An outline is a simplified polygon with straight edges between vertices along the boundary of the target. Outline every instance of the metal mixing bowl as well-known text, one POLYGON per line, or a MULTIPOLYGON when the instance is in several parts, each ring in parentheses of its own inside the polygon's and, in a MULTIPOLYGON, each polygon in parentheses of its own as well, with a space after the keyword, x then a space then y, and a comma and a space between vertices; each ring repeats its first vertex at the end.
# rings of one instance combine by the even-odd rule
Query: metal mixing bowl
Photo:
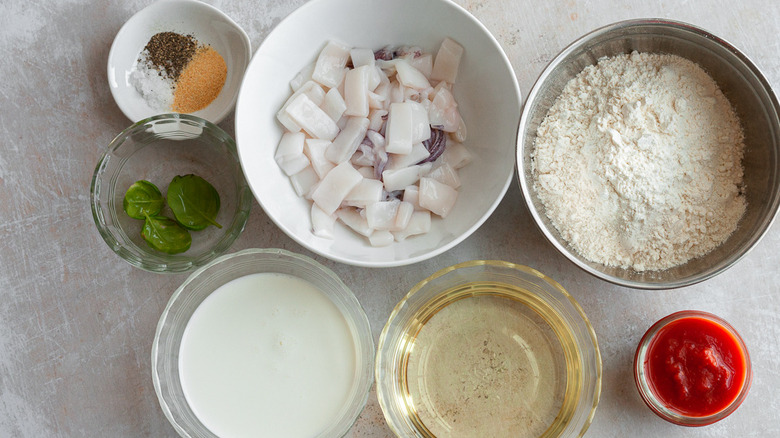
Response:
POLYGON ((521 188, 530 213, 545 236, 561 253, 584 270, 607 281, 632 288, 655 289, 669 289, 693 284, 715 276, 733 265, 758 243, 773 222, 780 203, 780 177, 778 170, 780 155, 780 105, 767 80, 751 60, 728 42, 700 28, 684 23, 660 19, 643 19, 619 22, 596 30, 582 37, 563 50, 546 68, 532 88, 525 103, 518 131, 517 163, 521 188), (588 66, 596 64, 598 59, 633 51, 674 54, 695 62, 711 75, 735 109, 744 129, 746 149, 743 161, 747 204, 747 210, 734 233, 721 245, 709 253, 667 270, 638 272, 633 270, 607 266, 589 261, 576 252, 552 225, 533 187, 531 156, 538 127, 567 82, 588 66))

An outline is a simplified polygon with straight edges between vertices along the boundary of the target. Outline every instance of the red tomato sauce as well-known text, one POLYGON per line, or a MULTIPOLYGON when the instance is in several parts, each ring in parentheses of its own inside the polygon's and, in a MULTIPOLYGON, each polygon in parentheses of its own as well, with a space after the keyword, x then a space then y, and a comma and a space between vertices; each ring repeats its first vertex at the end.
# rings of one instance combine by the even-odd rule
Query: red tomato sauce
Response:
POLYGON ((658 399, 672 409, 685 416, 703 417, 715 414, 726 408, 739 394, 745 382, 747 370, 745 354, 738 341, 727 329, 716 322, 694 316, 673 321, 659 330, 649 347, 645 364, 650 387, 658 399))

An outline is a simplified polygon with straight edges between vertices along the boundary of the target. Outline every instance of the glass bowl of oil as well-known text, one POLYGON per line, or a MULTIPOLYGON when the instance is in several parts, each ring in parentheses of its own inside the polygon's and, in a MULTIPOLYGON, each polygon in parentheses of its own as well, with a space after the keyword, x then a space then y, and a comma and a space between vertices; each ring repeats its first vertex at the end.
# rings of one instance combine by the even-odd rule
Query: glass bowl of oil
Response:
POLYGON ((534 269, 506 262, 477 260, 459 264, 443 269, 417 284, 396 306, 380 336, 375 371, 377 394, 387 422, 396 435, 404 437, 578 437, 584 434, 591 422, 600 397, 602 366, 595 332, 578 303, 555 281, 534 269))

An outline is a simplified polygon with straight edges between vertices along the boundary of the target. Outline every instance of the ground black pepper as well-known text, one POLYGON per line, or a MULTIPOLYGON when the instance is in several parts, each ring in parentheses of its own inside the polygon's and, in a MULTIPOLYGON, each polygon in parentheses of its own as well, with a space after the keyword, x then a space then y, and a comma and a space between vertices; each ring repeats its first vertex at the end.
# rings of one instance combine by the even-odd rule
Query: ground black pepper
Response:
POLYGON ((154 68, 162 73, 164 71, 167 76, 176 81, 185 67, 195 54, 199 45, 198 41, 191 35, 184 35, 173 32, 161 32, 152 36, 144 49, 147 53, 147 58, 154 68))

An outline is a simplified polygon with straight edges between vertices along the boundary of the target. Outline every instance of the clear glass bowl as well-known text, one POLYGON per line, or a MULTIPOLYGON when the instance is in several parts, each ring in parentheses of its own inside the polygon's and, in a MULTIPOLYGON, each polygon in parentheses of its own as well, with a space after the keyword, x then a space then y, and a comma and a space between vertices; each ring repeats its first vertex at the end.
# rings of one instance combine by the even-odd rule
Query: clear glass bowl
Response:
POLYGON ((686 310, 671 314, 663 318, 650 327, 639 343, 634 360, 634 378, 639 393, 646 404, 656 415, 674 424, 685 426, 705 426, 716 422, 726 417, 735 411, 746 398, 752 382, 752 373, 750 357, 747 348, 739 334, 728 322, 717 316, 706 312, 691 310, 686 310), (718 325, 732 336, 741 350, 745 361, 745 376, 740 391, 732 401, 720 411, 710 415, 702 416, 692 416, 681 412, 661 400, 655 393, 647 367, 650 351, 659 332, 671 323, 687 318, 705 319, 718 325))
POLYGON ((374 346, 368 318, 351 290, 330 270, 311 258, 279 249, 249 249, 222 256, 197 270, 175 291, 160 318, 152 347, 152 378, 163 412, 181 437, 216 437, 196 416, 188 404, 183 391, 179 371, 179 357, 182 338, 189 319, 201 303, 215 290, 229 281, 254 273, 279 273, 294 276, 307 281, 324 293, 343 314, 354 340, 356 365, 352 388, 348 399, 329 428, 321 433, 319 437, 339 437, 346 434, 366 404, 373 377, 374 346))
POLYGON ((378 399, 390 428, 400 437, 442 437, 455 433, 456 429, 471 427, 471 432, 491 436, 578 437, 584 435, 591 422, 600 397, 602 364, 595 333, 578 303, 555 281, 533 269, 507 262, 478 260, 463 263, 441 270, 416 285, 396 306, 383 330, 379 340, 375 374, 378 399), (522 416, 527 417, 532 426, 513 421, 522 416), (498 429, 489 431, 490 424, 499 424, 498 429), (490 415, 506 415, 500 421, 490 415))
MULTIPOLYGON (((91 206, 94 220, 100 234, 111 249, 133 266, 152 272, 184 272, 209 262, 226 251, 243 231, 250 212, 253 197, 244 178, 233 139, 218 126, 196 116, 180 114, 162 114, 138 122, 121 132, 110 144, 96 166, 91 185, 91 206), (165 196, 168 184, 174 176, 191 174, 200 176, 212 184, 220 195, 221 207, 216 220, 223 228, 210 226, 203 230, 192 232, 192 246, 187 252, 173 255, 163 253, 150 248, 140 234, 144 221, 130 218, 123 210, 124 195, 129 186, 139 180, 147 180, 156 185, 165 196)), ((162 215, 172 217, 167 204, 162 215)))

